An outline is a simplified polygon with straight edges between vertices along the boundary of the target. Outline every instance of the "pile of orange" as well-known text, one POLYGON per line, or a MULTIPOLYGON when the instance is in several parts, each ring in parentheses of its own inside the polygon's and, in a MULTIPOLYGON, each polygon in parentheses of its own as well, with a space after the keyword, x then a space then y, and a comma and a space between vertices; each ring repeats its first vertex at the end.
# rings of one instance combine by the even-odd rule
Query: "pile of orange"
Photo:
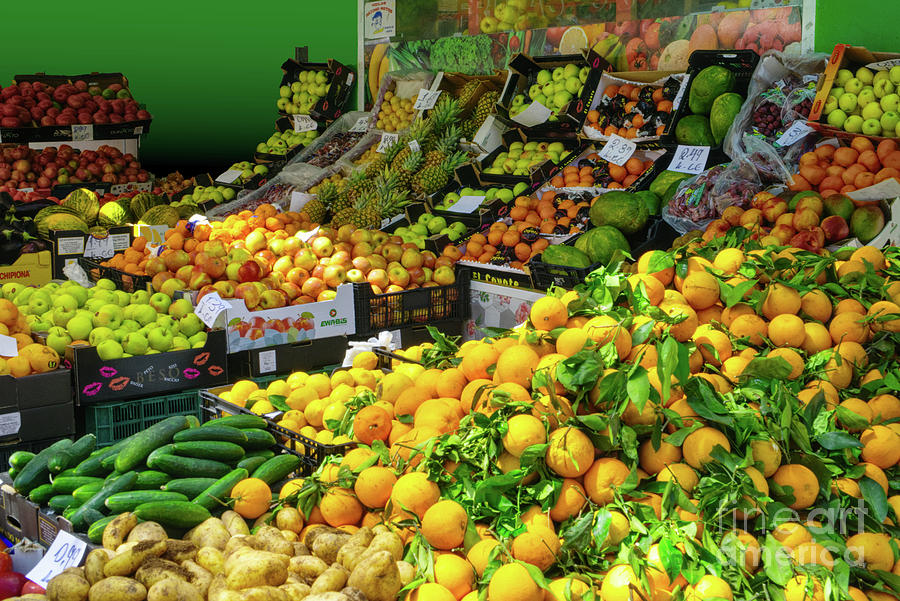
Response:
POLYGON ((817 190, 824 198, 837 193, 844 194, 868 187, 887 179, 896 179, 900 182, 900 152, 896 141, 892 139, 881 140, 876 147, 868 137, 858 136, 852 139, 849 146, 836 148, 828 144, 824 144, 815 149, 802 155, 799 160, 799 171, 790 187, 792 191, 817 190))
MULTIPOLYGON (((638 109, 638 99, 643 88, 648 87, 628 83, 620 85, 610 84, 604 90, 604 95, 611 98, 618 96, 622 96, 627 100, 624 106, 625 113, 628 118, 627 123, 620 127, 611 124, 603 125, 599 122, 603 116, 598 108, 588 111, 585 123, 585 127, 593 129, 606 136, 617 135, 626 138, 633 138, 637 137, 638 130, 645 125, 645 117, 638 109)), ((656 111, 670 113, 674 110, 672 101, 664 98, 662 86, 653 90, 652 99, 656 106, 656 111)), ((665 129, 665 125, 659 125, 655 132, 656 137, 662 135, 665 129)), ((605 118, 603 122, 608 122, 605 118)))
POLYGON ((31 329, 26 321, 25 316, 11 300, 0 298, 0 335, 15 338, 18 355, 14 356, 0 356, 0 375, 10 375, 14 377, 20 377, 52 371, 58 368, 60 363, 60 358, 56 351, 51 348, 35 342, 31 335, 31 329))
POLYGON ((622 189, 631 186, 639 177, 643 173, 653 165, 653 160, 643 161, 636 157, 632 156, 621 166, 602 161, 597 153, 591 153, 585 157, 585 160, 598 162, 597 168, 587 165, 579 167, 572 165, 566 166, 560 175, 554 176, 549 182, 551 186, 559 188, 564 187, 602 187, 612 189, 622 189))

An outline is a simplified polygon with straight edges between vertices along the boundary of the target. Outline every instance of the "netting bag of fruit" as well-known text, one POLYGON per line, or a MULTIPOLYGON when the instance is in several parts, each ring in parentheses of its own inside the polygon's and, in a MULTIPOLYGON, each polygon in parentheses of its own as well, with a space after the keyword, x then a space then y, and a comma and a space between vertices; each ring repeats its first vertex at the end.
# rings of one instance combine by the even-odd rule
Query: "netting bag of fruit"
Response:
POLYGON ((366 112, 352 111, 342 115, 337 119, 318 137, 300 153, 291 160, 288 164, 307 163, 317 167, 326 168, 334 164, 345 154, 351 150, 368 131, 370 114, 366 112))

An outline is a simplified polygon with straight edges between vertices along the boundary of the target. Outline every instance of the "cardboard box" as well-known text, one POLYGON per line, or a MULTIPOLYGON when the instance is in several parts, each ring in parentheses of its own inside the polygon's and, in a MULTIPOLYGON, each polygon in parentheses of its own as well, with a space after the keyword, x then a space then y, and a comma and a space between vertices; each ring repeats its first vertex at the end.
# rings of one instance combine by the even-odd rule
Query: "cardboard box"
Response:
POLYGON ((533 289, 533 285, 530 272, 526 266, 524 271, 506 266, 500 266, 464 261, 458 261, 455 266, 458 274, 467 271, 472 282, 483 282, 511 288, 533 289))
MULTIPOLYGON (((875 63, 900 59, 900 53, 882 52, 873 52, 862 46, 854 46, 847 44, 836 44, 823 74, 819 76, 816 95, 808 119, 811 126, 822 118, 825 101, 834 85, 837 73, 841 69, 849 69, 855 72, 859 68, 865 66, 871 66, 875 63)), ((833 128, 825 123, 817 123, 816 129, 825 133, 836 135, 837 132, 844 133, 842 129, 833 128)), ((854 136, 859 134, 849 134, 854 136)))
POLYGON ((348 345, 347 336, 337 336, 333 337, 308 340, 233 353, 228 356, 229 366, 229 375, 232 380, 240 378, 262 377, 278 373, 290 373, 298 370, 309 371, 332 365, 340 364, 344 358, 348 345))
POLYGON ((38 286, 48 283, 53 278, 52 265, 52 253, 48 249, 34 253, 22 254, 12 265, 0 266, 0 285, 10 282, 15 282, 27 285, 38 286))
POLYGON ((132 240, 132 230, 128 225, 109 228, 106 237, 101 238, 75 230, 50 230, 50 241, 52 245, 52 251, 53 279, 68 279, 63 270, 68 264, 77 264, 81 257, 103 260, 110 258, 118 252, 123 251, 130 247, 132 240))
POLYGON ((0 489, 0 516, 2 520, 0 524, 0 529, 13 543, 26 539, 37 541, 38 537, 38 526, 37 522, 38 506, 15 492, 8 475, 8 473, 4 472, 0 489))
POLYGON ((0 399, 0 440, 3 444, 29 442, 55 437, 64 437, 73 435, 75 431, 73 398, 71 393, 72 379, 71 371, 67 369, 58 369, 44 374, 35 374, 18 378, 8 375, 0 375, 0 387, 4 392, 0 399))
POLYGON ((77 404, 90 404, 113 400, 120 401, 161 395, 177 391, 221 385, 227 382, 226 363, 225 334, 224 330, 213 330, 208 333, 207 343, 203 348, 180 350, 104 361, 99 358, 95 346, 69 346, 66 350, 66 358, 71 362, 77 404))

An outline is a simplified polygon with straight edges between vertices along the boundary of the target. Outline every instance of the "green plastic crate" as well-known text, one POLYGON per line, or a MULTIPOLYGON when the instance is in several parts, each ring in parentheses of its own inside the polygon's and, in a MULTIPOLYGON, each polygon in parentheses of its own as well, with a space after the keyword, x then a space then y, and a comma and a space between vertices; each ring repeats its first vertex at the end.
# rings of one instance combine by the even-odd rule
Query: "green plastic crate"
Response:
POLYGON ((183 415, 191 415, 201 418, 199 390, 192 390, 181 393, 114 403, 103 403, 85 406, 85 431, 96 435, 98 447, 107 446, 133 435, 170 416, 183 415))

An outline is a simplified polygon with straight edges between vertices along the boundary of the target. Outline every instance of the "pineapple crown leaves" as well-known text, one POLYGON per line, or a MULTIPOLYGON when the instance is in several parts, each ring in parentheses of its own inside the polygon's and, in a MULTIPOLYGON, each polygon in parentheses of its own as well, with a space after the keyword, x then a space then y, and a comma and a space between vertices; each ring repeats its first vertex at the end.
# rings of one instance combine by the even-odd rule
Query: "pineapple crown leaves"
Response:
POLYGON ((440 131, 452 124, 457 120, 462 111, 459 100, 448 95, 443 95, 433 109, 430 114, 428 119, 435 130, 440 131))
POLYGON ((435 149, 447 155, 449 155, 456 151, 458 147, 459 141, 462 136, 460 128, 454 124, 449 127, 442 135, 435 149))
POLYGON ((320 184, 318 188, 317 194, 319 198, 323 203, 327 203, 335 199, 339 193, 337 187, 332 181, 325 181, 320 184))
POLYGON ((449 173, 453 171, 464 164, 468 161, 468 154, 462 151, 457 151, 447 156, 447 157, 441 164, 441 168, 445 171, 449 173))
POLYGON ((394 160, 401 151, 408 143, 409 141, 403 142, 401 138, 387 149, 384 155, 385 161, 389 163, 394 160))
POLYGON ((396 189, 399 183, 399 179, 396 173, 392 171, 390 167, 385 167, 381 173, 380 172, 375 181, 375 187, 379 194, 396 189))
POLYGON ((404 171, 411 173, 418 169, 424 159, 422 152, 412 152, 404 159, 401 166, 404 171))

